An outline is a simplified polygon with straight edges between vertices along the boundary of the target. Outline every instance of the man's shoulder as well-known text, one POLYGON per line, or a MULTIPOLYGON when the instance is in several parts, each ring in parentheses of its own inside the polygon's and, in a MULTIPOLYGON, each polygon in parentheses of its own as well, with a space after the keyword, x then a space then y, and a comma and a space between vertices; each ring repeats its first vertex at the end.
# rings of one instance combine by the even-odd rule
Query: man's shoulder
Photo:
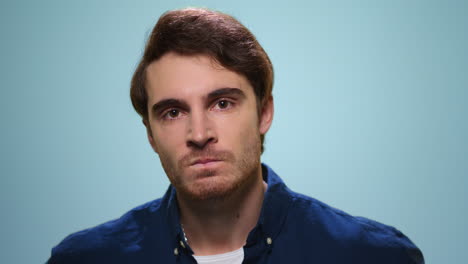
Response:
POLYGON ((120 251, 136 246, 143 238, 147 229, 150 224, 157 224, 160 214, 157 212, 161 210, 161 198, 146 203, 134 208, 118 218, 98 225, 93 227, 76 232, 69 235, 53 248, 51 257, 47 263, 76 263, 83 263, 90 258, 94 261, 99 260, 104 257, 103 261, 110 261, 109 257, 118 259, 120 251))
POLYGON ((380 234, 397 235, 401 234, 401 232, 391 226, 363 217, 350 215, 346 212, 336 208, 316 199, 299 193, 291 192, 292 202, 290 214, 293 214, 297 216, 301 215, 302 216, 295 219, 303 219, 303 221, 311 223, 315 227, 319 227, 327 230, 330 235, 343 237, 343 239, 357 237, 353 234, 357 232, 364 232, 380 234))
POLYGON ((380 259, 385 256, 393 258, 410 259, 414 262, 407 263, 424 263, 423 258, 419 249, 400 231, 392 226, 388 225, 363 217, 351 215, 311 197, 299 193, 291 192, 292 202, 288 217, 290 223, 300 227, 302 235, 310 237, 320 245, 329 249, 349 251, 350 254, 356 257, 359 256, 359 251, 368 258, 380 259))

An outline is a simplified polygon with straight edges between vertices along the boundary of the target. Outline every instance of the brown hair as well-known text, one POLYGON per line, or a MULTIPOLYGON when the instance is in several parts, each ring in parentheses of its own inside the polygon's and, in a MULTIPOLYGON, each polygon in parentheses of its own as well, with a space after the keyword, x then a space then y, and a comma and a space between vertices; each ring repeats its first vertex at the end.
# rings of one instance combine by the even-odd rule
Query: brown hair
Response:
MULTIPOLYGON (((197 8, 189 8, 180 10, 168 11, 162 15, 155 26, 147 42, 143 56, 136 69, 131 82, 130 96, 134 108, 142 118, 144 122, 148 122, 148 109, 147 104, 148 98, 145 86, 146 79, 145 75, 147 66, 169 52, 174 52, 181 55, 196 55, 201 54, 209 56, 228 69, 245 76, 253 87, 257 100, 257 106, 259 113, 271 95, 273 84, 273 69, 270 59, 251 32, 236 19, 220 12, 197 8)), ((262 153, 264 137, 262 134, 262 153)))

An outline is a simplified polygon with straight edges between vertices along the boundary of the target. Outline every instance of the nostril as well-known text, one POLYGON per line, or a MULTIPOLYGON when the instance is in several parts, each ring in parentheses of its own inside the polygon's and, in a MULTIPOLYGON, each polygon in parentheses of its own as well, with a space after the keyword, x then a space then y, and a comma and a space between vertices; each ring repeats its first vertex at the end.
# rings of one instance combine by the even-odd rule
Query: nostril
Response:
POLYGON ((215 131, 213 131, 212 123, 211 123, 209 118, 202 112, 198 113, 200 112, 193 110, 190 116, 190 121, 188 125, 187 138, 186 137, 187 146, 192 148, 201 149, 205 148, 205 146, 212 143, 212 142, 216 142, 215 131))
POLYGON ((215 142, 217 140, 213 137, 209 137, 201 140, 196 140, 192 139, 187 141, 187 146, 192 148, 201 149, 205 148, 208 145, 215 142))

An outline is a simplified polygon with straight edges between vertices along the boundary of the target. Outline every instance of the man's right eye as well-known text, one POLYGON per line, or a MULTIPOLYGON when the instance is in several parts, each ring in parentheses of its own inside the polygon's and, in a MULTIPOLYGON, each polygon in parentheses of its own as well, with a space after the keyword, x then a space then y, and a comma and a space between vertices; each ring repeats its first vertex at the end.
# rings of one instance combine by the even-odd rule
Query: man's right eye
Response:
POLYGON ((170 109, 170 110, 164 113, 163 115, 163 119, 170 119, 168 120, 174 119, 178 119, 176 118, 180 117, 181 113, 179 110, 175 109, 170 109))

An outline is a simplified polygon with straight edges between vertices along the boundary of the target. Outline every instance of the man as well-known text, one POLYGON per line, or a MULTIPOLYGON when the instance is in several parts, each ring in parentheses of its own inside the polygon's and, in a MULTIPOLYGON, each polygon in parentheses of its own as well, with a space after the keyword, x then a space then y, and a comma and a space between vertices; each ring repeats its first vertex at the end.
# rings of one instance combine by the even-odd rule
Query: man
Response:
POLYGON ((268 56, 248 29, 228 15, 203 9, 184 9, 165 13, 158 21, 148 41, 142 58, 134 74, 131 85, 131 97, 134 108, 142 117, 151 146, 158 155, 171 184, 164 197, 136 208, 116 220, 71 235, 54 248, 49 263, 424 263, 421 251, 396 229, 364 218, 351 216, 309 197, 292 192, 270 168, 260 162, 264 138, 273 120, 273 69, 268 56))

